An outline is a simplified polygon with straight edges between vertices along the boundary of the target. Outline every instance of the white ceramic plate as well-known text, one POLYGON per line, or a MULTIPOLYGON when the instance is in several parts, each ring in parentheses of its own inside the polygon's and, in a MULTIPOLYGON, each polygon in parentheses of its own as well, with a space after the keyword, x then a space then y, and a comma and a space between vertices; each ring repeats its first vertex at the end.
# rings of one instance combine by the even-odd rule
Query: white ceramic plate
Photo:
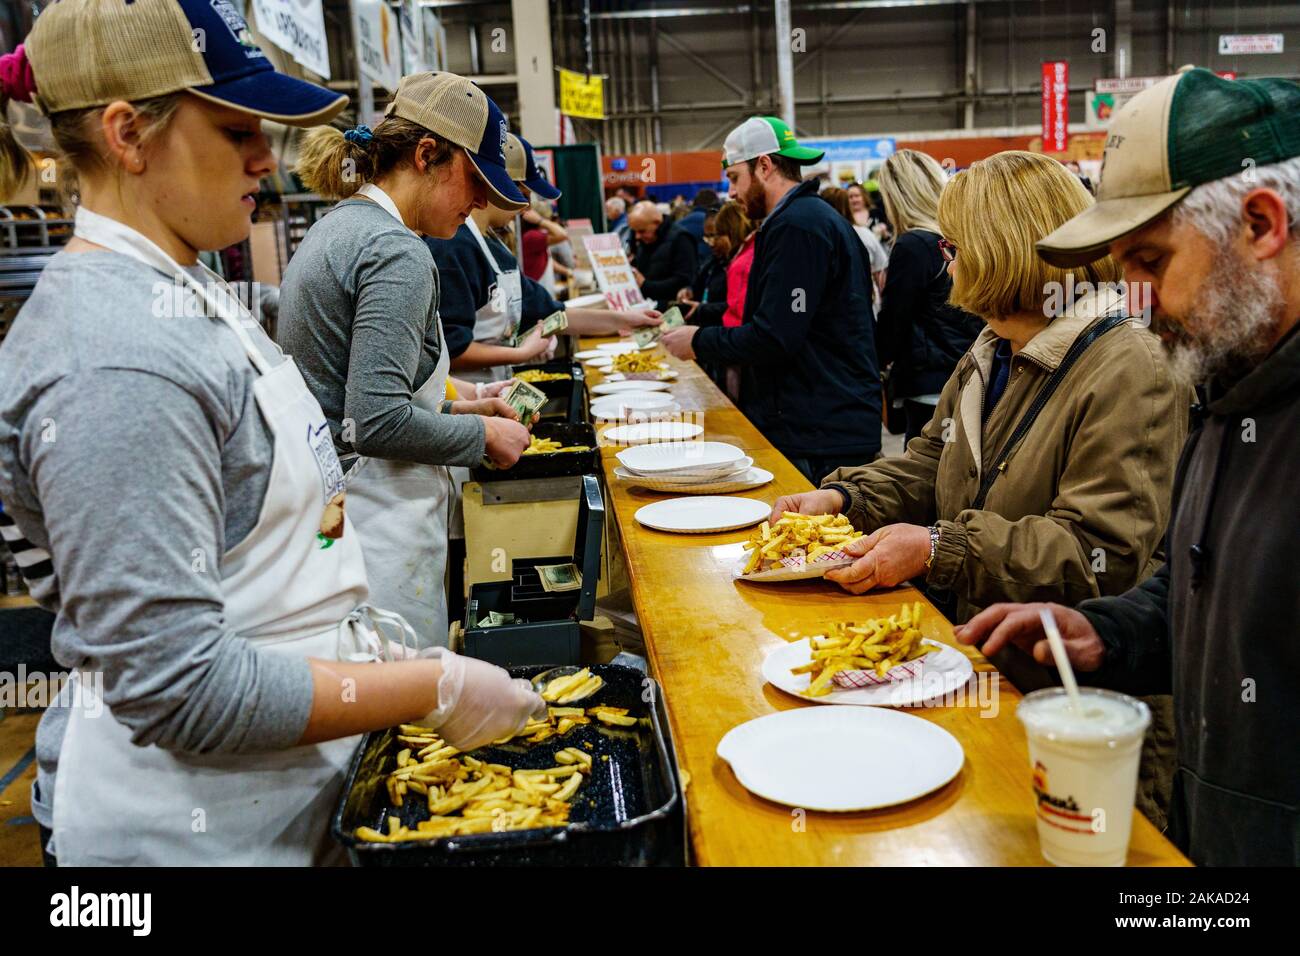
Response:
POLYGON ((726 465, 736 465, 745 455, 742 449, 727 443, 706 441, 683 444, 649 445, 636 447, 618 453, 617 457, 622 464, 637 473, 645 475, 661 474, 667 472, 702 471, 726 465))
POLYGON ((583 361, 595 358, 607 356, 607 353, 598 349, 590 349, 576 352, 572 358, 583 361))
POLYGON ((919 798, 949 783, 962 769, 965 754, 957 740, 944 729, 920 717, 879 707, 806 707, 765 715, 731 729, 717 745, 718 756, 728 762, 740 783, 757 796, 779 803, 808 810, 847 812, 889 807, 919 798))
POLYGON ((674 397, 662 391, 629 391, 599 397, 591 403, 592 411, 611 408, 615 410, 622 407, 634 410, 645 410, 662 408, 676 404, 674 397))
POLYGON ((585 360, 584 365, 591 368, 602 370, 612 367, 613 358, 607 355, 606 356, 585 360))
POLYGON ((669 381, 678 377, 678 372, 674 370, 669 369, 660 371, 658 379, 628 379, 626 373, 618 372, 609 373, 605 378, 605 382, 638 381, 645 383, 659 381, 669 381))
POLYGON ((668 442, 689 440, 702 434, 704 430, 703 426, 692 423, 675 421, 641 423, 617 426, 603 431, 601 438, 622 444, 638 444, 647 442, 664 441, 668 442))
POLYGON ((791 669, 809 663, 811 659, 810 641, 806 638, 778 648, 765 658, 762 668, 763 677, 774 686, 803 700, 817 703, 901 707, 913 706, 954 692, 968 681, 973 673, 973 667, 966 656, 954 648, 926 639, 925 643, 941 649, 924 657, 920 675, 914 678, 861 688, 846 689, 834 684, 831 693, 821 697, 810 698, 803 695, 812 680, 809 674, 792 674, 791 669))
POLYGON ((772 481, 774 477, 771 472, 755 467, 747 468, 737 475, 723 478, 700 481, 693 479, 681 482, 658 479, 635 475, 622 466, 616 466, 614 470, 615 476, 621 481, 653 491, 680 494, 726 494, 753 489, 772 481))
POLYGON ((603 292, 594 292, 588 294, 569 299, 566 304, 566 308, 593 308, 603 306, 606 302, 603 292))
POLYGON ((642 392, 669 391, 671 387, 668 382, 658 381, 635 381, 608 381, 592 386, 591 393, 597 395, 612 395, 625 392, 642 392))
MULTIPOLYGON (((644 526, 667 532, 686 533, 708 533, 734 530, 754 525, 770 514, 770 504, 746 498, 707 496, 696 496, 663 500, 644 506, 635 513, 634 518, 644 526)), ((657 447, 652 445, 643 445, 638 448, 657 447)))
POLYGON ((748 554, 733 568, 733 575, 736 579, 759 583, 773 583, 791 581, 811 580, 823 577, 828 570, 849 566, 856 559, 850 558, 816 562, 797 569, 793 568, 779 567, 746 575, 743 570, 748 558, 748 554))

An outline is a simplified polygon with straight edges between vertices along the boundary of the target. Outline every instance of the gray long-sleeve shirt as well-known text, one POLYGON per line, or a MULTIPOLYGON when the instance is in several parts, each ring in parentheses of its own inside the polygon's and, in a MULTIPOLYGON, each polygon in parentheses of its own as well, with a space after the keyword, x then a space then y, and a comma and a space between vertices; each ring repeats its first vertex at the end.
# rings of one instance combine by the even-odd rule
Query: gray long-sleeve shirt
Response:
MULTIPOLYGON (((168 314, 175 286, 155 270, 111 251, 54 255, 0 349, 0 500, 26 541, 50 554, 49 564, 31 568, 32 596, 56 614, 51 647, 60 664, 102 672, 105 702, 136 743, 191 753, 249 752, 290 747, 300 739, 310 712, 313 683, 305 660, 261 652, 226 625, 221 587, 221 556, 244 539, 257 521, 269 480, 274 441, 254 401, 255 371, 233 333, 215 318, 168 314)), ((32 809, 43 826, 52 826, 53 782, 68 711, 56 706, 45 713, 37 734, 39 800, 32 809)))
POLYGON ((340 455, 357 454, 426 464, 475 465, 483 458, 485 447, 484 423, 478 416, 441 414, 413 406, 411 396, 432 374, 443 346, 438 310, 437 272, 426 244, 378 205, 364 198, 342 201, 311 227, 289 264, 282 281, 277 332, 279 344, 295 358, 307 383, 325 411, 340 455))

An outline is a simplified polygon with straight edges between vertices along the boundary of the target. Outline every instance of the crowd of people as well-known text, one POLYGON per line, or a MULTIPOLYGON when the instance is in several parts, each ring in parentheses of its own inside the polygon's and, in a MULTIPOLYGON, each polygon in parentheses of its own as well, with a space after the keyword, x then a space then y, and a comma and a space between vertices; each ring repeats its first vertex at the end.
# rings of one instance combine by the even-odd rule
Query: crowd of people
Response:
MULTIPOLYGON (((529 425, 501 397, 510 365, 547 356, 556 344, 536 326, 556 309, 549 251, 568 240, 544 204, 559 193, 488 95, 449 72, 404 76, 377 126, 330 127, 347 97, 280 73, 203 0, 137 0, 136 4, 49 5, 23 47, 0 62, 0 103, 37 100, 79 181, 75 236, 49 263, 0 351, 0 526, 37 601, 54 613, 53 652, 112 715, 54 706, 40 723, 33 805, 47 859, 64 864, 306 864, 335 858, 326 823, 360 733, 416 721, 464 751, 519 731, 543 701, 503 669, 448 651, 445 579, 461 469, 485 460, 509 469, 529 445, 529 425), (296 169, 306 186, 339 202, 311 228, 285 270, 275 342, 198 257, 247 238, 258 182, 277 168, 262 119, 307 128, 296 169), (197 307, 159 314, 158 284, 170 281, 197 307), (85 30, 121 38, 90 63, 76 45, 85 30), (518 212, 526 221, 512 252, 496 234, 518 212), (193 840, 193 808, 204 808, 207 838, 193 840)), ((1300 862, 1300 772, 1287 745, 1297 705, 1299 596, 1287 557, 1300 531, 1286 481, 1300 419, 1300 85, 1188 70, 1136 95, 1114 118, 1097 199, 1057 160, 1024 151, 998 153, 951 177, 929 156, 902 149, 882 165, 874 188, 823 189, 803 172, 823 158, 774 117, 748 118, 722 144, 728 201, 704 190, 679 217, 643 199, 610 198, 611 229, 626 230, 638 283, 660 307, 679 302, 689 322, 663 335, 665 349, 714 371, 744 413, 816 488, 775 501, 772 513, 843 514, 867 536, 845 546, 854 563, 827 576, 851 594, 913 581, 1020 686, 1056 680, 1036 610, 1047 607, 1085 681, 1163 700, 1145 757, 1141 805, 1198 864, 1300 862), (901 456, 880 457, 885 416, 910 437, 901 456)), ((660 322, 659 313, 568 309, 569 332, 605 336, 660 322)), ((31 172, 11 128, 0 128, 0 185, 31 172)))

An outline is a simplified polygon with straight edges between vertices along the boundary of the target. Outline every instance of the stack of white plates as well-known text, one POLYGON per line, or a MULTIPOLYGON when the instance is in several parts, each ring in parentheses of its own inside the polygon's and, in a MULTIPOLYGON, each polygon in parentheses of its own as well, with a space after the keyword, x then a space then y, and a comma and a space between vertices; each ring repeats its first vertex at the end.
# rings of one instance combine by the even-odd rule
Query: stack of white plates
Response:
POLYGON ((678 442, 645 444, 623 450, 617 454, 618 461, 632 475, 664 481, 679 480, 690 483, 722 479, 748 471, 753 462, 740 448, 727 443, 708 441, 678 442))

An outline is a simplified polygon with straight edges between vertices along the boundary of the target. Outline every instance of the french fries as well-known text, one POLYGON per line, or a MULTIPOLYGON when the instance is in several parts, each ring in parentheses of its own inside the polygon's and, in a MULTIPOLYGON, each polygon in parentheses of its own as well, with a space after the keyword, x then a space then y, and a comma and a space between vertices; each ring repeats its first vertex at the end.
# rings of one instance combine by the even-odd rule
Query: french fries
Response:
POLYGON ((589 668, 584 668, 571 675, 556 678, 548 682, 541 695, 548 703, 564 704, 583 699, 593 693, 605 684, 599 676, 592 675, 589 668))
POLYGON ((661 361, 653 353, 637 352, 615 354, 609 372, 635 373, 646 372, 657 372, 668 368, 667 364, 661 361))
POLYGON ((784 558, 802 556, 807 563, 813 563, 824 556, 842 548, 848 543, 864 536, 853 528, 845 515, 803 515, 786 511, 775 523, 763 522, 745 545, 749 555, 742 574, 749 574, 779 566, 784 558))
POLYGON ((809 663, 792 669, 792 674, 811 674, 810 684, 804 695, 810 697, 825 696, 832 691, 831 683, 837 674, 854 671, 872 671, 879 678, 885 678, 889 670, 900 664, 917 659, 938 649, 935 645, 923 643, 919 625, 922 614, 922 603, 917 602, 902 607, 898 613, 860 623, 836 623, 829 625, 825 634, 810 637, 812 659, 809 663))
POLYGON ((571 374, 562 372, 546 372, 540 369, 530 369, 515 373, 512 377, 518 380, 531 383, 567 380, 571 379, 571 374))
MULTIPOLYGON (((418 793, 427 803, 430 817, 409 828, 395 814, 386 818, 387 833, 363 825, 353 832, 362 841, 392 843, 434 839, 456 835, 565 825, 569 821, 570 802, 592 770, 592 756, 579 748, 569 747, 556 752, 557 767, 519 770, 504 765, 487 763, 469 755, 413 763, 409 747, 397 751, 397 768, 384 779, 392 805, 399 808, 410 793, 418 793)), ((416 729, 422 733, 405 735, 431 738, 438 751, 451 750, 429 730, 404 726, 401 730, 416 729)))
POLYGON ((589 446, 580 445, 564 446, 557 440, 548 438, 543 438, 533 435, 530 439, 530 446, 521 453, 525 455, 529 455, 574 452, 587 452, 591 450, 589 446))

